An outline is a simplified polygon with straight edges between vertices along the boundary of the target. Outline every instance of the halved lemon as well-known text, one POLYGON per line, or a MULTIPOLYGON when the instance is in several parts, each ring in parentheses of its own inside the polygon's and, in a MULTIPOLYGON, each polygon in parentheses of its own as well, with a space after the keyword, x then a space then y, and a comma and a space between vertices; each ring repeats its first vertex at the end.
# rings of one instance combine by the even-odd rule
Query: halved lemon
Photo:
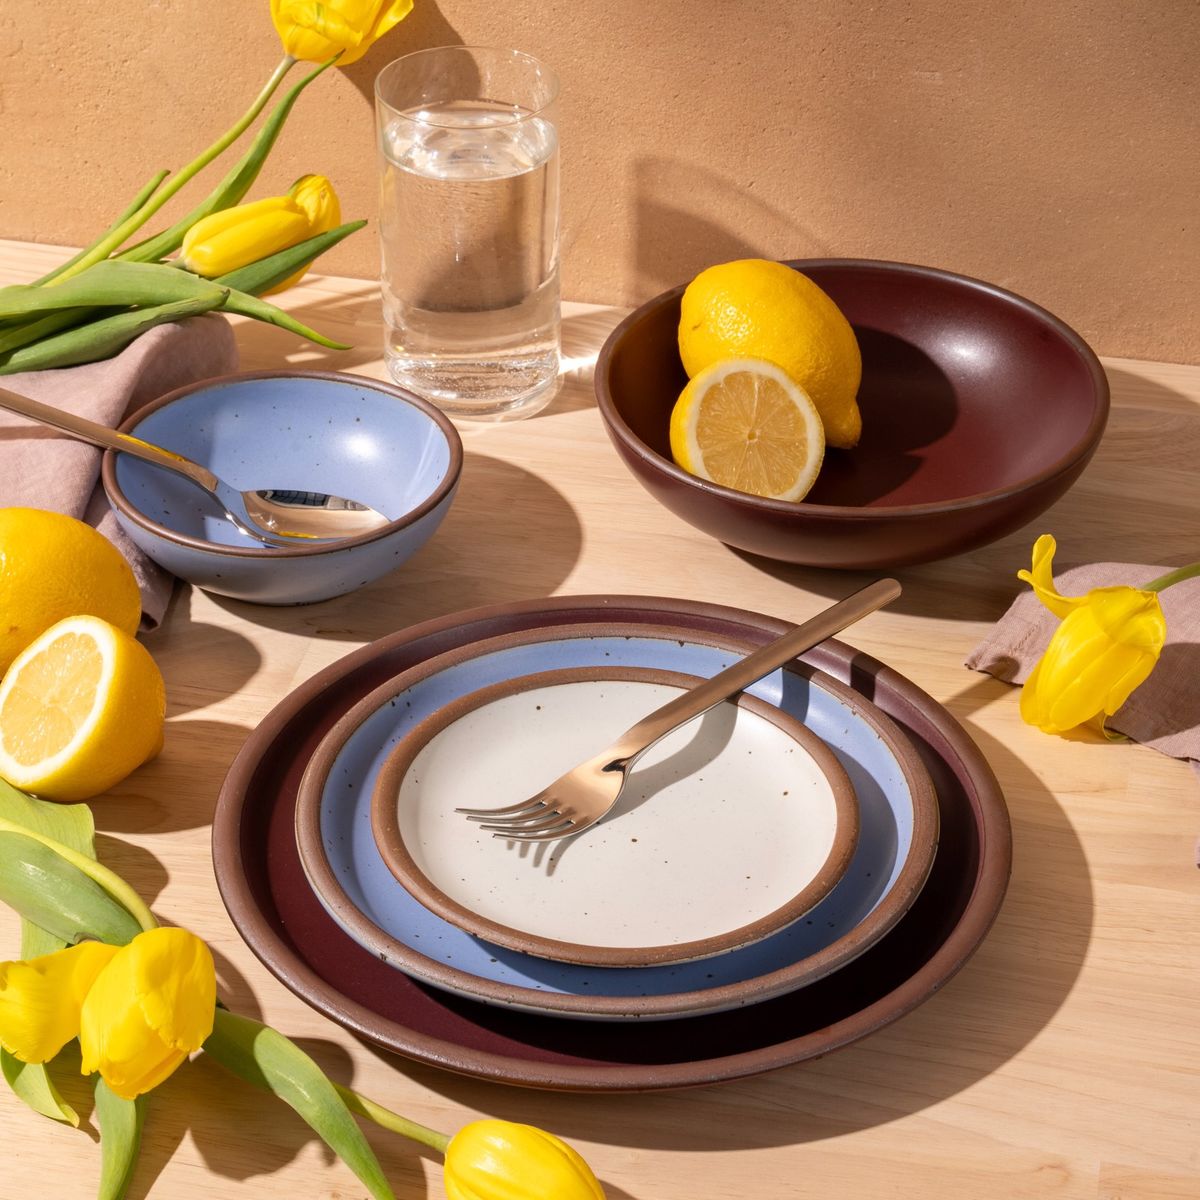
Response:
POLYGON ((147 650, 130 635, 97 617, 79 616, 64 619, 45 631, 17 656, 0 684, 0 775, 15 787, 52 801, 80 801, 107 791, 160 750, 165 714, 165 690, 161 673, 147 650))
POLYGON ((824 458, 825 440, 821 419, 809 396, 781 369, 766 360, 740 358, 724 360, 700 371, 685 388, 673 408, 670 425, 670 447, 675 461, 686 471, 726 487, 767 498, 798 501, 808 493, 816 479, 824 458))

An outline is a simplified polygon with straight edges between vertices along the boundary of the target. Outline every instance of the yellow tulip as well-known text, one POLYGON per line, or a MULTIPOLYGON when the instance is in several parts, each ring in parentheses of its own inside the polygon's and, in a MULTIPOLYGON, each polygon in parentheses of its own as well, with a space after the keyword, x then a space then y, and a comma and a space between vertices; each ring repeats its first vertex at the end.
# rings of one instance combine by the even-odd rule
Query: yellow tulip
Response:
POLYGON ((214 959, 204 942, 185 929, 164 927, 147 930, 119 949, 96 978, 82 1003, 79 1033, 84 1074, 98 1071, 114 1094, 130 1100, 158 1085, 207 1039, 213 1028, 216 994, 214 959))
POLYGON ((1104 719, 1116 712, 1153 670, 1166 640, 1166 623, 1156 591, 1125 586, 1097 587, 1081 597, 1061 596, 1055 587, 1051 570, 1056 541, 1049 535, 1040 536, 1033 550, 1032 571, 1020 571, 1017 576, 1030 584, 1043 604, 1062 621, 1022 689, 1020 715, 1028 723, 1050 733, 1062 733, 1096 720, 1102 729, 1104 719))
POLYGON ((0 1045, 19 1060, 29 1063, 42 1063, 52 1060, 65 1045, 79 1034, 81 1007, 96 978, 118 952, 118 947, 96 942, 86 942, 31 960, 0 963, 0 1045))
POLYGON ((487 1118, 467 1124, 452 1137, 445 1151, 444 1188, 450 1200, 556 1200, 604 1200, 604 1190, 583 1158, 562 1140, 533 1126, 487 1118))
POLYGON ((343 67, 360 59, 375 42, 408 15, 414 5, 411 0, 270 0, 271 17, 287 54, 297 59, 321 63, 340 52, 337 66, 343 67))
MULTIPOLYGON (((215 212, 197 221, 184 235, 180 260, 189 270, 206 278, 216 278, 332 229, 341 222, 340 204, 331 182, 322 175, 306 175, 296 182, 286 195, 267 198, 215 212)), ((269 291, 276 292, 292 285, 305 274, 305 267, 269 291)))

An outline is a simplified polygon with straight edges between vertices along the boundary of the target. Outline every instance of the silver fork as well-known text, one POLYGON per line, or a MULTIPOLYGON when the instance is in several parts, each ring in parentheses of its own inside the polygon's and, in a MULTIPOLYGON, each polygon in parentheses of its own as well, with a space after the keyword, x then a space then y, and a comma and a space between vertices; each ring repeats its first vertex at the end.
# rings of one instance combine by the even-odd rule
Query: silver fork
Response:
POLYGON ((680 726, 755 683, 775 669, 898 597, 902 587, 893 579, 881 579, 852 594, 641 719, 606 749, 564 774, 535 796, 510 806, 488 809, 459 808, 455 810, 499 837, 531 842, 555 840, 575 835, 595 824, 614 807, 625 785, 630 769, 649 748, 680 726))

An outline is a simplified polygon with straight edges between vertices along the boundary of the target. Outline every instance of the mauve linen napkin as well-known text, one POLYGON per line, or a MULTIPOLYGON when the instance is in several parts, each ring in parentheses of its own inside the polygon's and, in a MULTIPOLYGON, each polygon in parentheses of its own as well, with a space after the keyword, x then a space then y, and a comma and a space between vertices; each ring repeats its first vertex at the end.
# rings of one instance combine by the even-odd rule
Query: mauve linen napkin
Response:
MULTIPOLYGON (((185 384, 236 371, 238 360, 232 329, 223 317, 208 315, 173 324, 159 326, 143 334, 118 355, 98 363, 0 377, 0 386, 110 427, 155 398, 185 384)), ((0 507, 20 506, 54 510, 89 522, 116 544, 132 565, 142 593, 143 628, 154 628, 164 615, 174 579, 144 556, 120 529, 98 481, 102 450, 0 409, 0 507)))
MULTIPOLYGON (((1159 593, 1168 629, 1166 644, 1151 674, 1107 722, 1107 727, 1173 757, 1188 760, 1200 771, 1200 578, 1190 578, 1159 593)), ((1037 600, 1031 589, 1025 588, 986 638, 970 653, 965 666, 1016 684, 1025 682, 1060 621, 1037 600)), ((1118 584, 1141 586, 1170 572, 1171 566, 1121 563, 1097 563, 1055 572, 1056 589, 1065 596, 1084 595, 1090 588, 1118 584)))

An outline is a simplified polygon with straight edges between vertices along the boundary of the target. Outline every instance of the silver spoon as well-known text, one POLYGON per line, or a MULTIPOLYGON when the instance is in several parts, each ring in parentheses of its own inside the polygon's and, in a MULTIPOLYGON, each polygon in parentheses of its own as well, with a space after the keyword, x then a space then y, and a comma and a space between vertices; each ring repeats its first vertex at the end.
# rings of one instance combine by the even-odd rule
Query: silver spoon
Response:
POLYGON ((340 540, 366 533, 388 523, 388 518, 364 504, 329 494, 281 489, 262 489, 239 491, 204 467, 180 455, 89 420, 0 388, 0 407, 52 427, 97 446, 132 455, 151 464, 176 472, 212 495, 238 530, 266 545, 277 548, 294 548, 299 544, 340 540))

